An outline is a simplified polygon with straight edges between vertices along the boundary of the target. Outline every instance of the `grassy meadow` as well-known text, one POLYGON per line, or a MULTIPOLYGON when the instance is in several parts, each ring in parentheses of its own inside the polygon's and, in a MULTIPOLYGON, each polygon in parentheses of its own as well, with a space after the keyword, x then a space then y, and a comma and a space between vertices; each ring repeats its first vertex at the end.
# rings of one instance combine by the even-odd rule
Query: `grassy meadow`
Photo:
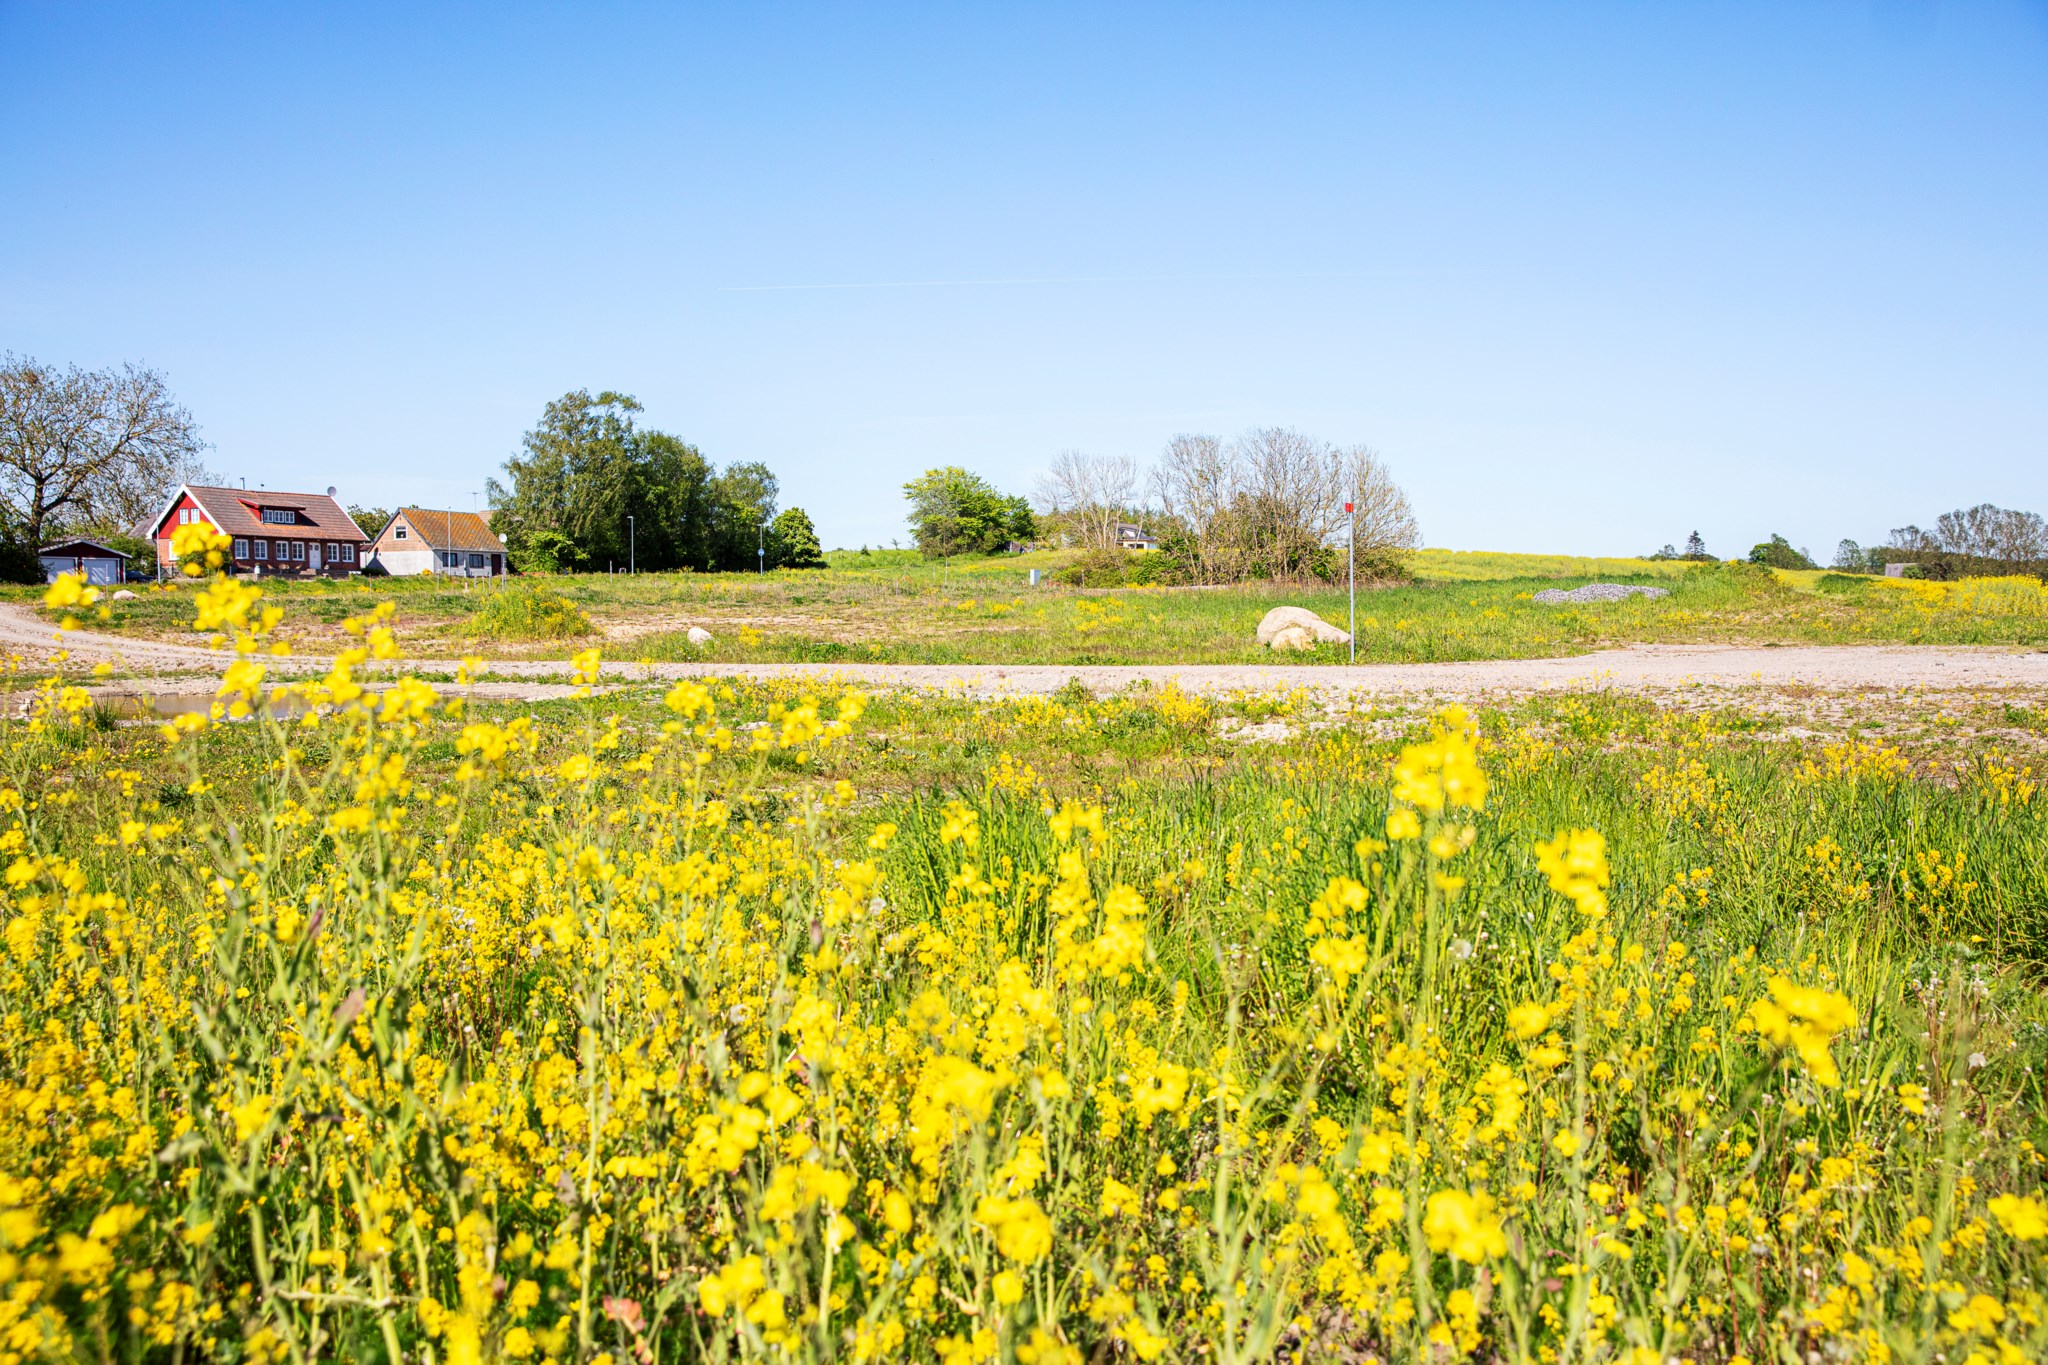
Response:
MULTIPOLYGON (((373 600, 393 601, 396 625, 423 657, 563 658, 598 642, 615 658, 736 662, 992 664, 1253 663, 1271 658, 1252 639, 1259 619, 1275 605, 1303 605, 1342 626, 1349 606, 1342 587, 1295 585, 1089 590, 1026 583, 1029 568, 1057 569, 1067 557, 1048 553, 932 564, 904 551, 838 552, 830 569, 757 575, 527 576, 502 583, 420 578, 266 584, 271 599, 290 607, 286 633, 301 653, 329 653, 348 645, 341 623, 373 600), (687 641, 692 625, 714 634, 708 647, 687 641)), ((1414 583, 1362 589, 1357 607, 1358 658, 1368 662, 1418 662, 1568 655, 1626 643, 1915 643, 2030 646, 2048 643, 2048 587, 2028 578, 1947 584, 1766 571, 1748 566, 1423 551, 1413 557, 1414 583), (1532 601, 1536 591, 1594 581, 1638 583, 1669 589, 1667 598, 1554 607, 1532 601)), ((188 639, 193 586, 183 585, 112 605, 110 619, 87 628, 153 638, 188 639)), ((1341 662, 1347 652, 1329 645, 1300 656, 1301 662, 1341 662)))
MULTIPOLYGON (((1547 696, 1479 713, 1320 709, 1299 695, 1202 699, 1171 688, 991 701, 697 682, 509 708, 412 681, 365 693, 349 660, 300 688, 300 720, 244 719, 269 687, 252 657, 224 680, 218 716, 121 727, 58 678, 0 733, 0 837, 9 859, 0 928, 0 1349, 6 1360, 843 1361, 2006 1361, 2048 1354, 2045 1067, 2048 1063, 2048 808, 2043 697, 1745 695, 1666 705, 1600 692, 1547 696)), ((287 629, 228 583, 206 609, 257 647, 287 629)), ((399 609, 351 622, 360 657, 393 653, 399 609)))

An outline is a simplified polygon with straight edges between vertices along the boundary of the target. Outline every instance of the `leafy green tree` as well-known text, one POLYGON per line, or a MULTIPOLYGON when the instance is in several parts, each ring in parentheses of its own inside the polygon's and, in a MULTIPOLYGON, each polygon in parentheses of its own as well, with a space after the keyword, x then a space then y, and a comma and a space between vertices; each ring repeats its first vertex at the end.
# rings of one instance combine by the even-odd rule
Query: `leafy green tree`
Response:
POLYGON ((694 446, 661 431, 640 431, 637 440, 637 453, 628 510, 633 514, 638 565, 651 570, 686 568, 701 571, 712 568, 712 466, 694 446))
POLYGON ((1812 569, 1817 567, 1807 553, 1792 546, 1782 535, 1774 534, 1770 541, 1756 544, 1748 556, 1749 562, 1774 568, 1791 569, 1812 569))
POLYGON ((579 559, 602 564, 627 558, 627 523, 637 442, 634 417, 642 407, 633 397, 606 390, 594 396, 578 389, 548 404, 538 425, 522 437, 522 451, 504 464, 512 483, 508 491, 494 480, 486 486, 492 506, 498 510, 493 527, 514 555, 535 559, 542 532, 558 532, 574 544, 579 559))
POLYGON ((758 551, 766 548, 765 529, 774 516, 779 482, 766 465, 756 462, 731 464, 711 481, 709 492, 711 553, 711 567, 723 571, 750 571, 759 565, 758 551))
POLYGON ((959 466, 932 469, 903 486, 911 508, 909 520, 917 548, 928 557, 945 557, 966 553, 992 553, 1011 540, 1029 540, 1035 533, 1035 522, 1028 501, 1020 496, 1000 494, 989 482, 959 466))
POLYGON ((349 504, 345 509, 350 517, 368 538, 376 538, 388 523, 392 514, 387 508, 349 504))
POLYGON ((517 549, 507 546, 513 565, 519 571, 544 573, 573 572, 587 567, 587 557, 567 534, 551 528, 543 528, 523 536, 517 549))
POLYGON ((826 561, 812 522, 804 509, 793 507, 783 510, 771 523, 768 535, 768 556, 773 568, 826 568, 826 561))
POLYGON ((510 488, 492 480, 486 487, 497 514, 492 525, 522 567, 567 570, 634 563, 647 570, 715 568, 717 519, 711 465, 694 447, 667 433, 639 428, 635 419, 642 407, 634 398, 607 390, 596 395, 578 389, 548 404, 539 424, 522 438, 522 453, 505 462, 510 488))

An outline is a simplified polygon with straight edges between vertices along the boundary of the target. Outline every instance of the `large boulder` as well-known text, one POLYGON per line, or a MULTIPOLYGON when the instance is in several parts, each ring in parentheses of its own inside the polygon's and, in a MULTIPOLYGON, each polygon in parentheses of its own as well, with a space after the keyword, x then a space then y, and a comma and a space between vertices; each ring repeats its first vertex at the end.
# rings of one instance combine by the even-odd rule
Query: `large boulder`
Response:
POLYGON ((1256 639, 1258 644, 1277 649, 1307 649, 1318 643, 1344 644, 1350 641, 1349 633, 1328 623, 1314 613, 1303 608, 1291 606, 1275 607, 1263 617, 1257 629, 1256 639))
POLYGON ((709 631, 700 626, 691 626, 687 633, 688 642, 694 646, 701 646, 711 643, 714 637, 709 631))

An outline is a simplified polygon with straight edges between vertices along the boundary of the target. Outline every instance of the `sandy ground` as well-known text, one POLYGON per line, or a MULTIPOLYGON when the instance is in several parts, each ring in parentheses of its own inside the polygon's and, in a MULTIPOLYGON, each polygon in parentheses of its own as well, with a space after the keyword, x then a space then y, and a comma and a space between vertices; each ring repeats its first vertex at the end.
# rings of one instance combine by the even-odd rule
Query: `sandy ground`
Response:
MULTIPOLYGON (((799 677, 877 687, 941 690, 977 695, 1049 693, 1075 680, 1100 694, 1142 682, 1208 693, 1303 689, 1332 698, 1419 694, 1476 697, 1599 687, 1639 691, 1802 686, 1831 691, 1918 689, 1949 691, 2020 688, 2048 690, 2048 650, 1890 646, 1635 646, 1569 658, 1421 664, 1321 665, 976 666, 633 663, 606 663, 605 677, 623 682, 696 676, 799 677)), ((70 633, 61 643, 79 663, 112 662, 126 673, 210 675, 224 667, 228 656, 197 646, 106 636, 83 630, 70 633)), ((496 661, 486 668, 492 695, 536 700, 555 694, 570 668, 564 661, 496 661)), ((38 662, 59 646, 49 625, 24 608, 0 603, 0 649, 38 662)), ((309 657, 270 661, 274 674, 325 670, 327 660, 309 657)), ((456 661, 419 659, 408 665, 423 672, 453 671, 456 661)), ((167 677, 149 690, 182 690, 167 677)))

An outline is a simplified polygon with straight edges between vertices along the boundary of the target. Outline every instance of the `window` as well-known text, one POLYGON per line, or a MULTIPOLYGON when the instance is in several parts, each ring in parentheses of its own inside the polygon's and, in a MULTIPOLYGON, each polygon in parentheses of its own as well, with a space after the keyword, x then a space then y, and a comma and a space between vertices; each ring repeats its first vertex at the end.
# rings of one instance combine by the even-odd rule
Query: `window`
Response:
POLYGON ((303 562, 306 558, 306 546, 304 542, 295 542, 292 542, 293 560, 303 562))
POLYGON ((256 539, 251 542, 251 558, 255 560, 267 560, 269 556, 269 544, 267 540, 261 539, 256 539))
POLYGON ((468 558, 468 567, 475 569, 481 569, 486 567, 486 555, 479 553, 471 553, 468 558))
POLYGON ((188 508, 184 508, 179 510, 178 519, 178 524, 183 525, 190 524, 193 516, 193 509, 188 508))
POLYGON ((346 563, 353 563, 355 559, 355 545, 351 543, 343 543, 340 547, 340 561, 346 563))
POLYGON ((297 524, 297 517, 295 509, 287 508, 263 508, 262 513, 262 519, 265 523, 280 524, 297 524))
POLYGON ((236 538, 233 543, 233 556, 238 560, 244 560, 249 558, 249 542, 242 538, 236 538))
POLYGON ((401 524, 394 528, 394 539, 404 540, 408 538, 408 530, 405 525, 401 524))

